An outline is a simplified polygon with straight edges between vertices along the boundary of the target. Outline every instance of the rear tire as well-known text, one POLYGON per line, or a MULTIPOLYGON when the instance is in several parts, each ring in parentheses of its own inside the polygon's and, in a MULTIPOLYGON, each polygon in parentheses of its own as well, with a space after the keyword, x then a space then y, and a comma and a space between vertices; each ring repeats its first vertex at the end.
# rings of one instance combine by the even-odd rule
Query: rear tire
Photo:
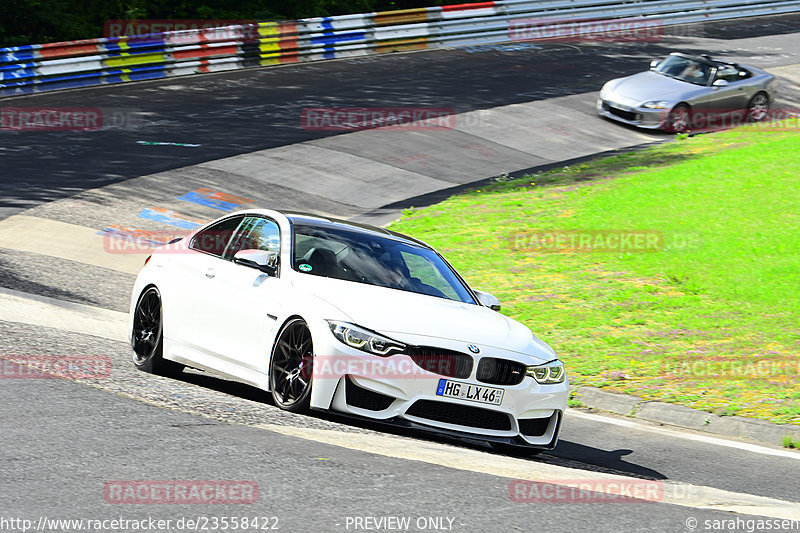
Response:
POLYGON ((768 95, 763 92, 759 92, 751 98, 747 108, 747 122, 759 122, 763 120, 768 116, 770 107, 770 100, 768 95))
POLYGON ((286 323, 277 337, 277 341, 274 346, 269 369, 270 389, 275 404, 280 408, 287 411, 296 413, 306 411, 309 407, 312 387, 313 367, 313 345, 310 331, 304 321, 298 317, 286 323))
POLYGON ((163 359, 163 314, 161 296, 156 286, 150 286, 140 296, 134 311, 131 344, 133 352, 132 357, 133 362, 137 369, 150 373, 172 376, 179 374, 183 369, 183 365, 163 359))

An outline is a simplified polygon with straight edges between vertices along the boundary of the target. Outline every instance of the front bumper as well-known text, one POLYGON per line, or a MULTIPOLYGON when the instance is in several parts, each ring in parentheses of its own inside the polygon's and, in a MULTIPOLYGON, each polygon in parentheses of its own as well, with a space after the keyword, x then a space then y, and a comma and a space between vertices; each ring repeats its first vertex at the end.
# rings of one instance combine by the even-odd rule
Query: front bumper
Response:
MULTIPOLYGON (((413 430, 431 434, 463 439, 478 440, 485 442, 507 444, 515 446, 535 449, 550 450, 554 449, 557 443, 564 414, 561 410, 553 414, 555 424, 551 431, 548 427, 548 434, 552 432, 552 438, 547 444, 533 445, 521 436, 508 437, 498 436, 476 435, 470 432, 457 431, 410 421, 404 418, 396 417, 387 420, 379 419, 373 419, 374 423, 388 426, 413 430)), ((339 416, 344 416, 356 420, 363 420, 365 416, 338 411, 333 411, 339 416)))
POLYGON ((597 110, 598 114, 607 118, 641 128, 650 129, 662 129, 666 121, 668 110, 662 109, 651 109, 640 107, 623 105, 607 99, 598 99, 597 104, 597 110))
MULTIPOLYGON (((335 340, 319 347, 315 338, 315 353, 329 355, 315 355, 311 408, 330 410, 398 425, 469 438, 550 449, 556 444, 562 415, 566 408, 569 392, 569 382, 547 385, 541 385, 527 375, 517 384, 503 385, 477 380, 479 361, 485 357, 500 358, 524 364, 523 355, 481 346, 481 355, 462 354, 473 358, 474 363, 468 376, 452 377, 422 369, 409 355, 401 354, 385 357, 369 355, 344 345, 335 340), (436 395, 441 379, 504 390, 501 405, 488 404, 436 395)), ((443 350, 453 350, 456 346, 439 346, 443 350)))

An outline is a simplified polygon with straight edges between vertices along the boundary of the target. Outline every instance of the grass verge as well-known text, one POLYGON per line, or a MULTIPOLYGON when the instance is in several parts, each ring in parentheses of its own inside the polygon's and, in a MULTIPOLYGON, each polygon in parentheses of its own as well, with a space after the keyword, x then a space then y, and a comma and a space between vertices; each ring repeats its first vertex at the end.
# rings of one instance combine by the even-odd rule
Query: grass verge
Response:
POLYGON ((493 292, 503 301, 503 312, 527 325, 541 338, 551 344, 565 361, 573 383, 699 408, 721 415, 751 416, 781 423, 800 424, 800 160, 800 134, 742 128, 711 135, 699 136, 509 181, 502 181, 452 198, 429 208, 409 211, 390 228, 423 239, 443 252, 472 286, 493 292))

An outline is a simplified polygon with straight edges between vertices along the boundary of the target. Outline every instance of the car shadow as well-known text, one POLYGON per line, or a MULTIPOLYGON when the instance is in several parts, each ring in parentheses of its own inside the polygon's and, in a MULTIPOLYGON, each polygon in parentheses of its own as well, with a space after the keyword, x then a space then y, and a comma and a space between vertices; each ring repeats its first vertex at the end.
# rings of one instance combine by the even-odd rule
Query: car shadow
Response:
POLYGON ((194 369, 186 369, 176 376, 170 376, 174 379, 244 399, 255 402, 274 406, 269 393, 262 390, 256 387, 201 371, 194 369))
MULTIPOLYGON (((538 455, 533 454, 527 449, 500 452, 484 441, 447 436, 393 425, 389 423, 369 420, 327 411, 312 411, 303 415, 315 419, 376 432, 413 438, 417 440, 440 443, 463 448, 492 453, 499 456, 505 456, 559 466, 646 479, 664 480, 666 476, 648 467, 624 460, 624 456, 630 455, 634 450, 624 449, 608 451, 578 443, 561 440, 554 450, 545 451, 538 455)), ((175 378, 180 381, 240 398, 270 406, 277 409, 269 393, 255 387, 189 368, 175 378)))
POLYGON ((603 472, 624 473, 628 476, 649 479, 663 480, 668 478, 656 470, 624 460, 625 456, 632 454, 635 450, 627 449, 620 449, 608 451, 574 442, 561 440, 555 449, 544 453, 557 465, 562 461, 577 462, 583 464, 583 470, 597 470, 603 472))

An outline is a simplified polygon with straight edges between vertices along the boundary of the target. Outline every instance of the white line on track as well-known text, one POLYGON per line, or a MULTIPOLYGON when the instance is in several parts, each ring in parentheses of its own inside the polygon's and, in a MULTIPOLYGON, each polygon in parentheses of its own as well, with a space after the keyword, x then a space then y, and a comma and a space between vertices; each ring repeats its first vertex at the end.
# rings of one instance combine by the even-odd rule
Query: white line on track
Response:
POLYGON ((567 416, 639 430, 682 439, 720 446, 729 447, 760 454, 795 459, 800 459, 800 453, 794 451, 774 449, 754 444, 729 440, 661 426, 652 426, 648 424, 606 416, 571 410, 567 410, 567 416))
MULTIPOLYGON (((602 492, 614 497, 621 486, 636 486, 642 479, 550 464, 533 460, 502 456, 486 452, 431 442, 422 442, 404 437, 353 433, 312 428, 264 424, 256 426, 271 431, 304 439, 384 456, 424 462, 445 467, 519 480, 530 480, 558 485, 573 486, 576 481, 595 481, 592 492, 602 492)), ((794 502, 723 490, 712 487, 665 481, 663 485, 663 495, 659 501, 663 503, 698 509, 733 512, 742 514, 800 521, 800 504, 794 502)))
POLYGON ((95 336, 112 340, 125 342, 128 338, 128 314, 96 307, 18 291, 0 287, 0 320, 52 328, 95 336))
POLYGON ((39 254, 73 261, 126 273, 137 274, 143 265, 146 254, 138 253, 124 253, 123 241, 105 240, 95 229, 50 219, 19 214, 0 221, 0 247, 39 254))

